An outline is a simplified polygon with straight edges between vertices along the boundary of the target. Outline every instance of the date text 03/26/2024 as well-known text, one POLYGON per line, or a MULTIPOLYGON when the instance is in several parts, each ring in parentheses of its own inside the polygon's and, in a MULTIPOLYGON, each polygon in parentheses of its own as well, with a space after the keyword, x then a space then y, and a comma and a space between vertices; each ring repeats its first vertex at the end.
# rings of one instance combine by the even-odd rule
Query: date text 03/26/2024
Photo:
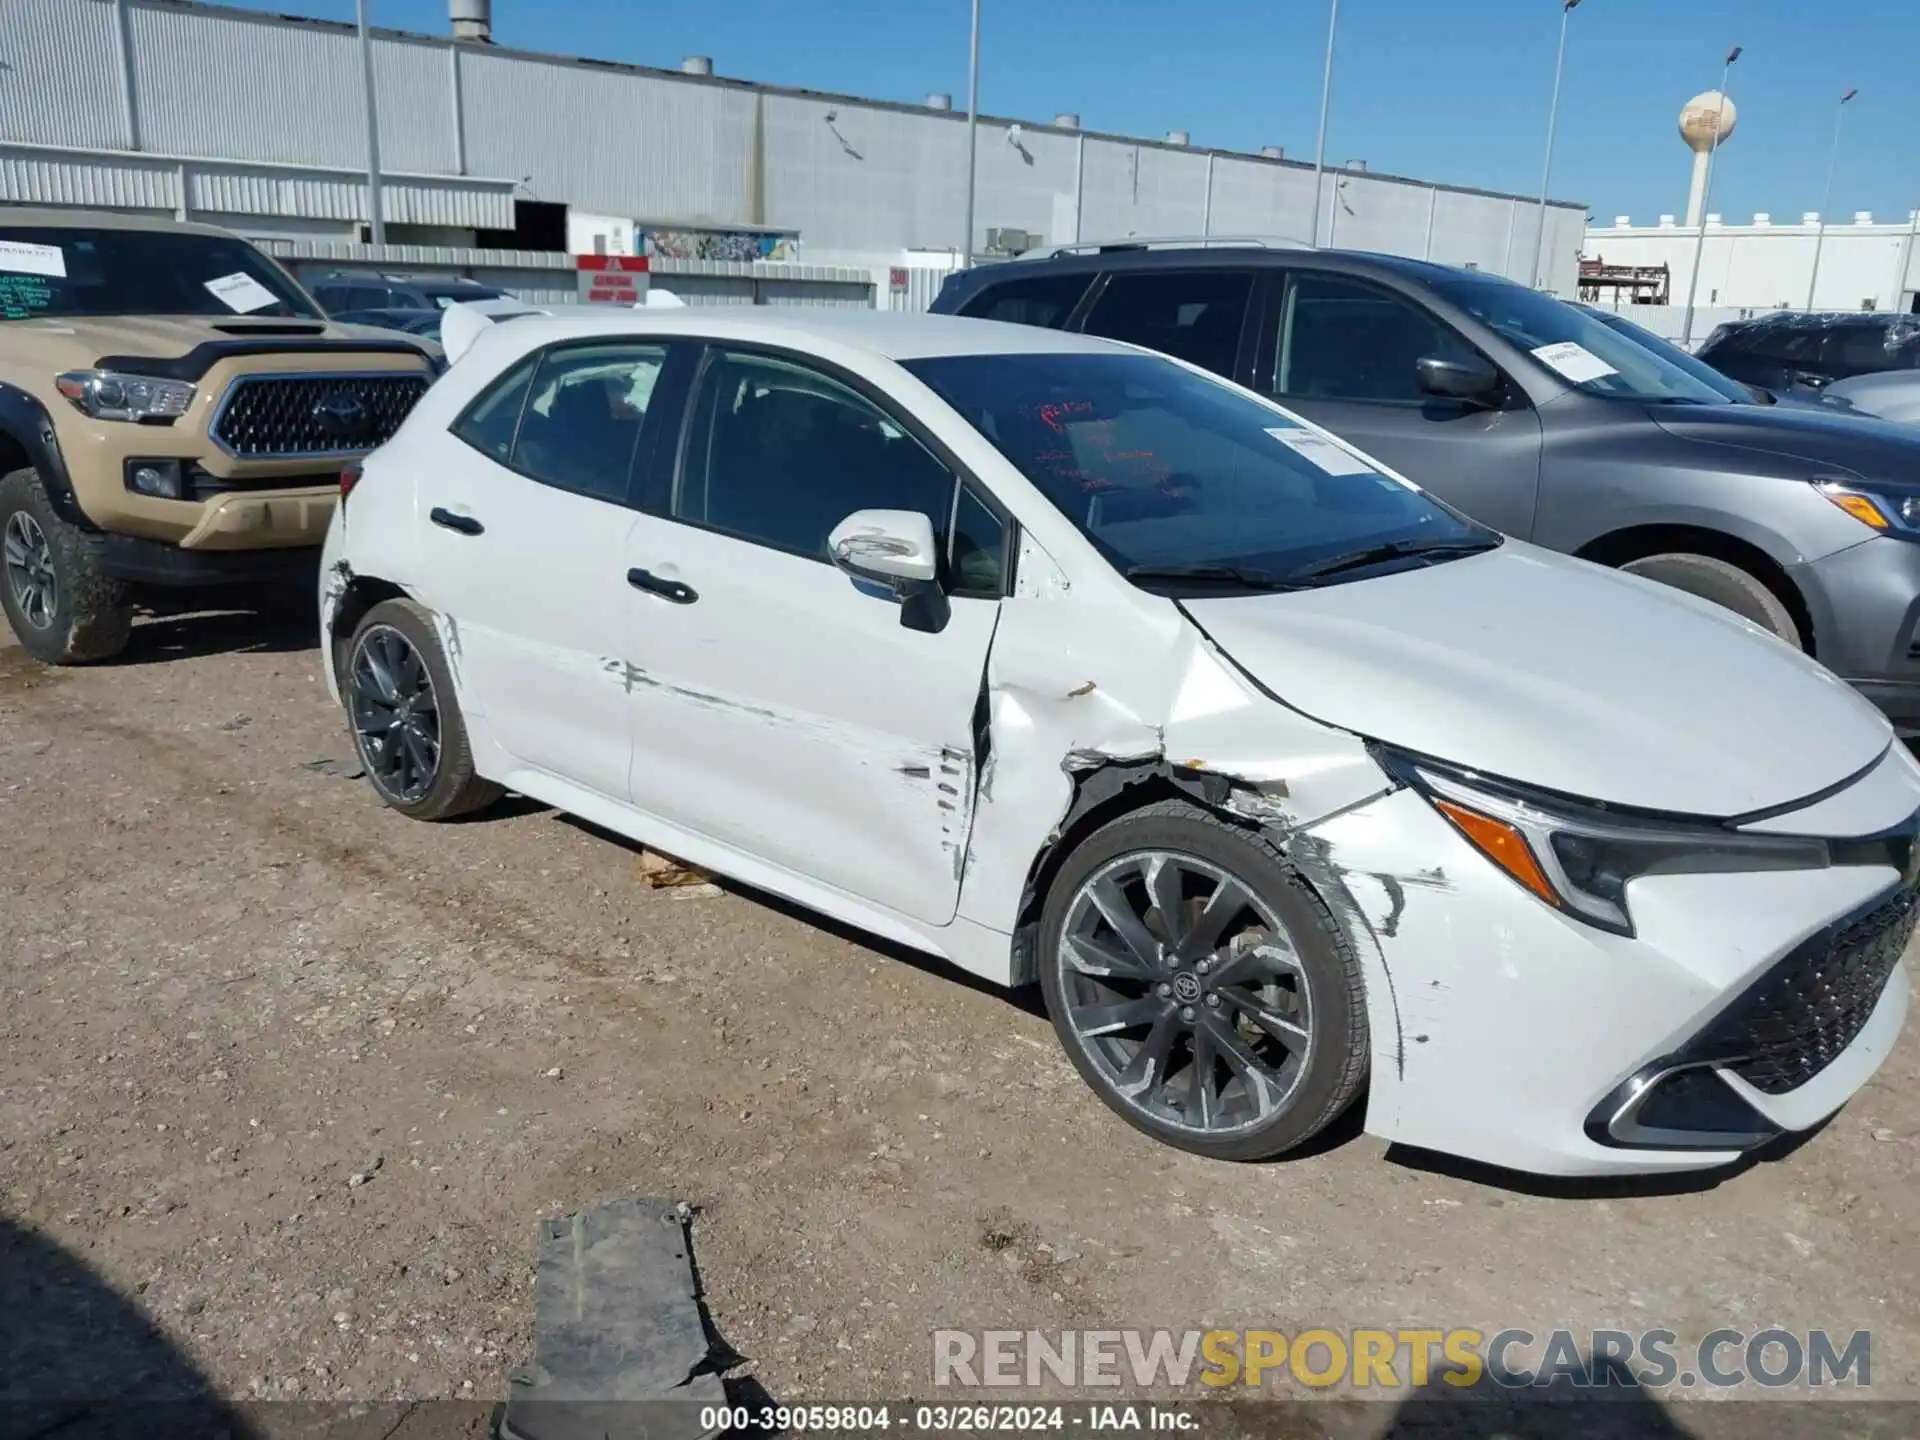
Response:
POLYGON ((842 1405, 731 1407, 704 1407, 701 1412, 701 1427, 714 1431, 761 1430, 770 1433, 878 1434, 893 1431, 933 1434, 1065 1432, 1074 1431, 1188 1433, 1200 1430, 1200 1418, 1190 1408, 1155 1404, 1052 1404, 1018 1405, 909 1403, 904 1405, 842 1405))

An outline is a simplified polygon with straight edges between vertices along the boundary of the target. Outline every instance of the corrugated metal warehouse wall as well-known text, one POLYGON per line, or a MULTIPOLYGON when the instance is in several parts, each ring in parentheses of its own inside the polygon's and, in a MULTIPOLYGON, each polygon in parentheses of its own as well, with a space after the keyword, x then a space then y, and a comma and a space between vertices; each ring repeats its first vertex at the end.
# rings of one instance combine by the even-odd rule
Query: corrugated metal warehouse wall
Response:
MULTIPOLYGON (((412 178, 393 185, 389 219, 420 224, 505 228, 508 193, 603 215, 704 226, 760 225, 799 233, 805 255, 822 260, 961 246, 966 163, 964 115, 911 106, 758 87, 735 81, 529 54, 442 38, 378 32, 375 59, 382 166, 412 178)), ((351 27, 166 0, 128 0, 129 85, 122 84, 114 5, 105 0, 8 0, 0 43, 0 197, 152 205, 160 188, 144 160, 123 155, 25 155, 7 141, 101 152, 138 150, 195 162, 200 176, 161 202, 194 208, 350 219, 364 213, 365 122, 357 41, 351 27), (338 176, 275 179, 210 173, 208 160, 338 171, 338 176)), ((1310 166, 983 117, 979 134, 978 247, 990 227, 1021 230, 1054 242, 1145 234, 1256 234, 1306 238, 1313 204, 1310 166)), ((1526 279, 1538 210, 1527 200, 1343 170, 1324 179, 1333 243, 1426 256, 1526 279)), ((1551 216, 1546 274, 1556 289, 1572 294, 1585 208, 1557 206, 1551 216)))

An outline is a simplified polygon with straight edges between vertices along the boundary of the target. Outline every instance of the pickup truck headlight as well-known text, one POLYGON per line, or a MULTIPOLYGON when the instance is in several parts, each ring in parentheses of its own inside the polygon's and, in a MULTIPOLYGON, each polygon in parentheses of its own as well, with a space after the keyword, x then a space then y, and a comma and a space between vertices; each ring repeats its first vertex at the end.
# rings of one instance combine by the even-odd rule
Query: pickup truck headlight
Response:
POLYGON ((1905 539, 1920 541, 1920 491, 1906 491, 1891 487, 1864 486, 1837 480, 1817 480, 1814 487, 1831 502, 1871 528, 1905 539))
MULTIPOLYGON (((1411 757, 1382 754, 1390 772, 1426 798, 1486 858, 1545 903, 1599 928, 1630 936, 1635 933, 1626 893, 1630 881, 1649 875, 1823 869, 1836 862, 1826 839, 1743 834, 1713 822, 1644 818, 1467 774, 1411 757)), ((1846 856, 1849 861, 1898 863, 1877 855, 1846 856)))
POLYGON ((97 370, 65 372, 56 378, 57 389, 79 410, 92 418, 133 422, 170 421, 185 413, 193 401, 196 387, 185 382, 97 370))

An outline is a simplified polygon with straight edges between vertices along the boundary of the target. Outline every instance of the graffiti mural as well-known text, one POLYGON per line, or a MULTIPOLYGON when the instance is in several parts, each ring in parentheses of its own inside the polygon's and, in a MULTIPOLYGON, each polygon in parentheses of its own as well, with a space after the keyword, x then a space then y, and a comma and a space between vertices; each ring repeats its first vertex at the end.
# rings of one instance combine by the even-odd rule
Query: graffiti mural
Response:
POLYGON ((642 254, 658 258, 739 262, 770 261, 790 261, 798 258, 798 236, 789 234, 713 230, 645 228, 639 232, 642 254))

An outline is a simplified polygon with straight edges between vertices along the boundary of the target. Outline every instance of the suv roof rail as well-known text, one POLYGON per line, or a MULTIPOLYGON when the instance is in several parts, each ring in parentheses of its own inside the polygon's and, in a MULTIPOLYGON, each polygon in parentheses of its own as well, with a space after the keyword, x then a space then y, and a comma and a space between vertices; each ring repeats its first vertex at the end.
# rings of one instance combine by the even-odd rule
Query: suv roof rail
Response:
POLYGON ((1042 246, 1021 253, 1013 259, 1051 258, 1068 255, 1162 248, 1315 248, 1307 241, 1291 236, 1254 235, 1215 235, 1192 236, 1139 235, 1042 246))

